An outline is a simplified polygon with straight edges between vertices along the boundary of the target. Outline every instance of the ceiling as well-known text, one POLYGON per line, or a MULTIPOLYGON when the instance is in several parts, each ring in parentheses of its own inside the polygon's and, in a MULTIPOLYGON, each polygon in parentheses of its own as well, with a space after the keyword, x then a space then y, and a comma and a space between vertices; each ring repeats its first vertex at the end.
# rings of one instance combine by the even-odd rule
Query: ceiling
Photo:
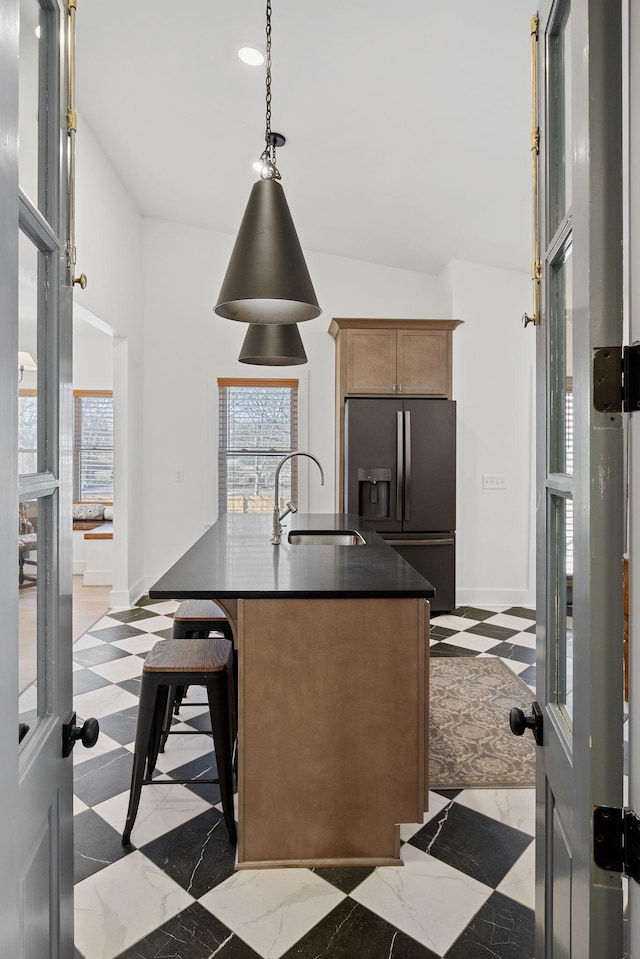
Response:
MULTIPOLYGON (((531 253, 530 117, 530 0, 393 0, 272 0, 272 129, 285 134, 288 144, 277 153, 282 183, 304 248, 411 270, 438 273, 452 257, 528 272, 531 253)), ((80 5, 77 21, 77 106, 142 213, 235 235, 256 175, 250 165, 263 149, 265 121, 265 69, 244 66, 235 53, 244 42, 264 47, 265 7, 263 0, 190 0, 139 0, 124 6, 105 0, 80 5)))

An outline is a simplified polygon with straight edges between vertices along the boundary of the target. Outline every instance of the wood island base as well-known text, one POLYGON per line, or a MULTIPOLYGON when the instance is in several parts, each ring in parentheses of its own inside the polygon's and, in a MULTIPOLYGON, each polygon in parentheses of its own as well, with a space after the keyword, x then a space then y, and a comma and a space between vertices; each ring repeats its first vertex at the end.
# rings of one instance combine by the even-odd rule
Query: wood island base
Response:
POLYGON ((421 821, 426 807, 428 758, 428 604, 423 598, 395 598, 244 599, 229 605, 239 649, 239 834, 237 867, 399 865, 399 823, 421 821))

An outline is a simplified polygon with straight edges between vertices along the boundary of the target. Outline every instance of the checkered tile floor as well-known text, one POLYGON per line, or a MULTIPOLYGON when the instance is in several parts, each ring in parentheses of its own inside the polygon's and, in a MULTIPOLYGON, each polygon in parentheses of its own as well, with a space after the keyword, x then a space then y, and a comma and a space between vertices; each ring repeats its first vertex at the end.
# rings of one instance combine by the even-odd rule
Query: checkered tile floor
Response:
MULTIPOLYGON (((318 959, 476 959, 483 955, 506 959, 530 959, 533 955, 534 791, 526 789, 430 792, 430 809, 423 822, 401 825, 403 867, 332 869, 278 869, 234 872, 234 854, 221 817, 218 786, 158 785, 144 790, 132 838, 135 845, 125 849, 120 843, 128 801, 140 676, 145 655, 158 638, 169 638, 177 603, 142 600, 132 609, 111 612, 74 645, 75 707, 79 717, 97 716, 102 727, 99 742, 93 750, 75 749, 75 869, 76 959, 149 959, 156 956, 177 959, 318 959)), ((499 656, 533 689, 535 684, 534 611, 515 607, 499 613, 467 607, 432 619, 431 656, 499 656)), ((173 737, 157 763, 163 778, 216 778, 209 737, 173 737)), ((191 688, 180 716, 182 728, 203 728, 207 720, 203 690, 191 688)))

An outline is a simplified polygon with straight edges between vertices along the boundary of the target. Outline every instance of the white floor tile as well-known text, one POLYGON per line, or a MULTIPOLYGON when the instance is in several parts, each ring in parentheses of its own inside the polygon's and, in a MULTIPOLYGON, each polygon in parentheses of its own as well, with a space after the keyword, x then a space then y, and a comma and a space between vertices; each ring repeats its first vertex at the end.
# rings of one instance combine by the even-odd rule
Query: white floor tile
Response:
POLYGON ((409 845, 402 846, 403 867, 379 867, 351 893, 351 897, 408 935, 439 955, 443 956, 491 894, 492 889, 409 845))
POLYGON ((117 683, 127 679, 136 678, 142 675, 143 661, 138 655, 132 655, 123 657, 104 663, 96 664, 89 667, 92 671, 113 683, 117 683))
MULTIPOLYGON (((142 789, 139 809, 132 832, 132 841, 138 847, 142 846, 211 808, 210 804, 195 793, 182 785, 161 785, 147 785, 142 789)), ((126 820, 129 798, 128 790, 93 807, 94 812, 101 816, 119 833, 123 832, 126 820)))
POLYGON ((306 868, 292 869, 240 870, 201 898, 199 902, 232 930, 264 959, 278 959, 345 898, 345 894, 306 868))
POLYGON ((534 837, 535 833, 535 788, 515 788, 513 789, 465 789, 455 797, 455 802, 481 813, 528 834, 534 837))
POLYGON ((142 633, 142 634, 113 642, 110 644, 132 654, 136 654, 149 651, 154 645, 158 641, 158 637, 150 633, 142 633))
MULTIPOLYGON (((73 644, 73 650, 74 652, 79 650, 96 647, 96 646, 105 645, 104 641, 91 635, 90 633, 86 633, 73 644)), ((92 628, 97 628, 97 625, 92 628)))
POLYGON ((400 837, 402 841, 406 842, 410 839, 429 821, 448 805, 450 800, 434 792, 429 792, 428 800, 429 804, 429 809, 424 815, 422 823, 408 823, 400 824, 400 837))
POLYGON ((527 648, 534 649, 536 648, 536 638, 534 634, 524 632, 520 632, 508 638, 507 642, 510 643, 527 648))
MULTIPOLYGON (((141 628, 148 629, 150 632, 157 633, 164 630, 173 628, 173 617, 165 616, 156 616, 151 618, 137 622, 135 624, 141 628)), ((154 613, 159 611, 154 606, 154 613)), ((160 637, 156 636, 156 642, 160 637)))
POLYGON ((75 885, 75 943, 85 959, 112 959, 134 943, 190 905, 194 900, 190 895, 140 852, 136 851, 75 885))
POLYGON ((81 800, 78 797, 74 796, 73 803, 73 814, 74 816, 91 808, 88 806, 81 800))
POLYGON ((149 609, 158 614, 167 615, 175 613, 181 603, 173 600, 164 600, 149 605, 149 609))
POLYGON ((84 748, 80 742, 76 743, 73 752, 73 760, 74 766, 121 748, 120 744, 106 735, 105 733, 100 732, 96 744, 90 748, 84 748))
MULTIPOLYGON (((211 736, 205 735, 175 735, 168 738, 164 753, 159 753, 155 767, 161 772, 167 772, 202 756, 213 753, 213 741, 211 736)), ((171 728, 178 730, 188 728, 184 723, 177 723, 171 728)))
POLYGON ((528 669, 529 669, 532 664, 526 663, 521 662, 517 660, 507 658, 503 658, 502 661, 517 675, 518 675, 528 669))
POLYGON ((498 887, 498 891, 531 909, 535 909, 535 843, 532 843, 525 851, 507 874, 498 887))
POLYGON ((500 643, 500 641, 495 639, 466 632, 461 635, 449 637, 444 641, 449 645, 469 649, 479 652, 487 652, 500 643))
POLYGON ((114 685, 110 685, 74 697, 74 706, 79 716, 99 718, 138 705, 138 697, 114 685))

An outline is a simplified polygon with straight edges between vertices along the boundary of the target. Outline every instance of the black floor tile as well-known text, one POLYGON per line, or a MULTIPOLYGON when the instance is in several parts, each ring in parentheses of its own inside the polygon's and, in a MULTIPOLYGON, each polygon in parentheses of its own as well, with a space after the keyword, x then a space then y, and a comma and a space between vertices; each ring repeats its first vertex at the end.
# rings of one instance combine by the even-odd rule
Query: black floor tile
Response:
POLYGON ((494 893, 479 911, 460 937, 446 954, 445 959, 534 959, 534 935, 535 919, 533 911, 499 893, 494 893))
POLYGON ((259 959, 258 954, 244 943, 216 918, 198 903, 194 903, 182 912, 123 952, 115 959, 158 959, 163 956, 172 959, 209 959, 214 955, 223 959, 259 959))
POLYGON ((362 906, 347 898, 342 902, 305 936, 284 954, 283 959, 316 959, 320 956, 327 959, 399 959, 438 959, 437 955, 362 906))
POLYGON ((495 889, 520 856, 533 840, 531 836, 454 802, 436 816, 411 838, 410 843, 456 869, 495 889))
POLYGON ((78 883, 133 851, 133 847, 126 848, 122 846, 120 834, 94 811, 90 809, 76 815, 74 819, 74 883, 78 883))
POLYGON ((490 653, 505 659, 509 659, 523 663, 534 664, 536 660, 536 650, 507 642, 503 642, 498 645, 491 648, 490 653))
POLYGON ((473 626, 463 632, 467 633, 474 634, 500 641, 505 641, 516 634, 518 630, 483 622, 473 626))
POLYGON ((73 671, 73 694, 77 696, 82 694, 111 684, 110 681, 87 668, 73 671))
POLYGON ((535 622, 532 626, 528 627, 524 630, 522 631, 525 632, 530 633, 535 635, 536 631, 536 626, 535 622))
POLYGON ((154 617, 161 615, 155 612, 151 609, 139 606, 133 608, 122 610, 116 612, 112 611, 108 614, 110 619, 116 620, 122 623, 130 623, 148 619, 154 617))
POLYGON ((159 631, 149 630, 150 632, 159 639, 171 639, 173 636, 173 631, 172 627, 169 627, 158 630, 159 631))
POLYGON ((332 868, 326 867, 312 869, 316 874, 330 883, 345 893, 349 894, 374 871, 374 867, 336 867, 332 868))
POLYGON ((90 807, 130 789, 133 755, 128 750, 121 748, 74 766, 74 794, 90 807))
POLYGON ((212 808, 142 847, 142 852, 188 892, 197 899, 233 874, 235 862, 235 846, 229 842, 228 833, 220 812, 212 808))
POLYGON ((127 624, 122 624, 102 628, 98 630, 90 631, 90 635, 99 639, 107 643, 111 643, 117 640, 125 639, 144 634, 147 631, 127 624))
POLYGON ((457 631, 452 629, 440 626, 436 625, 431 626, 430 631, 430 639, 445 639, 457 633, 457 631))
MULTIPOLYGON (((112 739, 124 746, 129 744, 135 741, 138 706, 136 705, 119 712, 113 713, 100 719, 100 726, 102 731, 112 739)), ((124 686, 121 682, 120 686, 124 686)))
MULTIPOLYGON (((200 757, 190 762, 168 770, 167 775, 173 779, 216 779, 218 774, 214 751, 210 753, 200 757)), ((201 783, 195 783, 185 786, 194 793, 214 805, 221 802, 220 786, 216 784, 201 783)), ((169 738, 165 758, 170 758, 171 739, 169 738)))
POLYGON ((74 651, 73 657, 76 663, 86 667, 101 664, 119 659, 130 655, 131 654, 115 646, 105 643, 94 646, 85 649, 74 651))
POLYGON ((430 657, 446 656, 459 657, 461 656, 474 657, 478 656, 478 651, 451 645, 446 643, 446 641, 442 641, 433 646, 430 647, 429 652, 430 657))
POLYGON ((116 684, 120 688, 134 695, 139 698, 141 686, 141 678, 134 677, 126 680, 123 680, 116 684))
POLYGON ((460 606, 453 611, 453 615, 478 621, 482 621, 496 615, 495 611, 486 610, 481 608, 466 606, 460 606))
POLYGON ((134 605, 137 607, 141 607, 152 606, 158 603, 160 601, 153 599, 153 600, 147 595, 143 595, 138 599, 134 605))
POLYGON ((433 791, 434 793, 450 800, 455 799, 462 791, 462 789, 437 789, 433 791))
POLYGON ((534 609, 519 607, 511 607, 511 608, 503 610, 503 614, 531 620, 535 622, 536 614, 534 609))
POLYGON ((536 685, 536 667, 537 666, 533 665, 519 673, 519 678, 526 684, 535 689, 536 685))

